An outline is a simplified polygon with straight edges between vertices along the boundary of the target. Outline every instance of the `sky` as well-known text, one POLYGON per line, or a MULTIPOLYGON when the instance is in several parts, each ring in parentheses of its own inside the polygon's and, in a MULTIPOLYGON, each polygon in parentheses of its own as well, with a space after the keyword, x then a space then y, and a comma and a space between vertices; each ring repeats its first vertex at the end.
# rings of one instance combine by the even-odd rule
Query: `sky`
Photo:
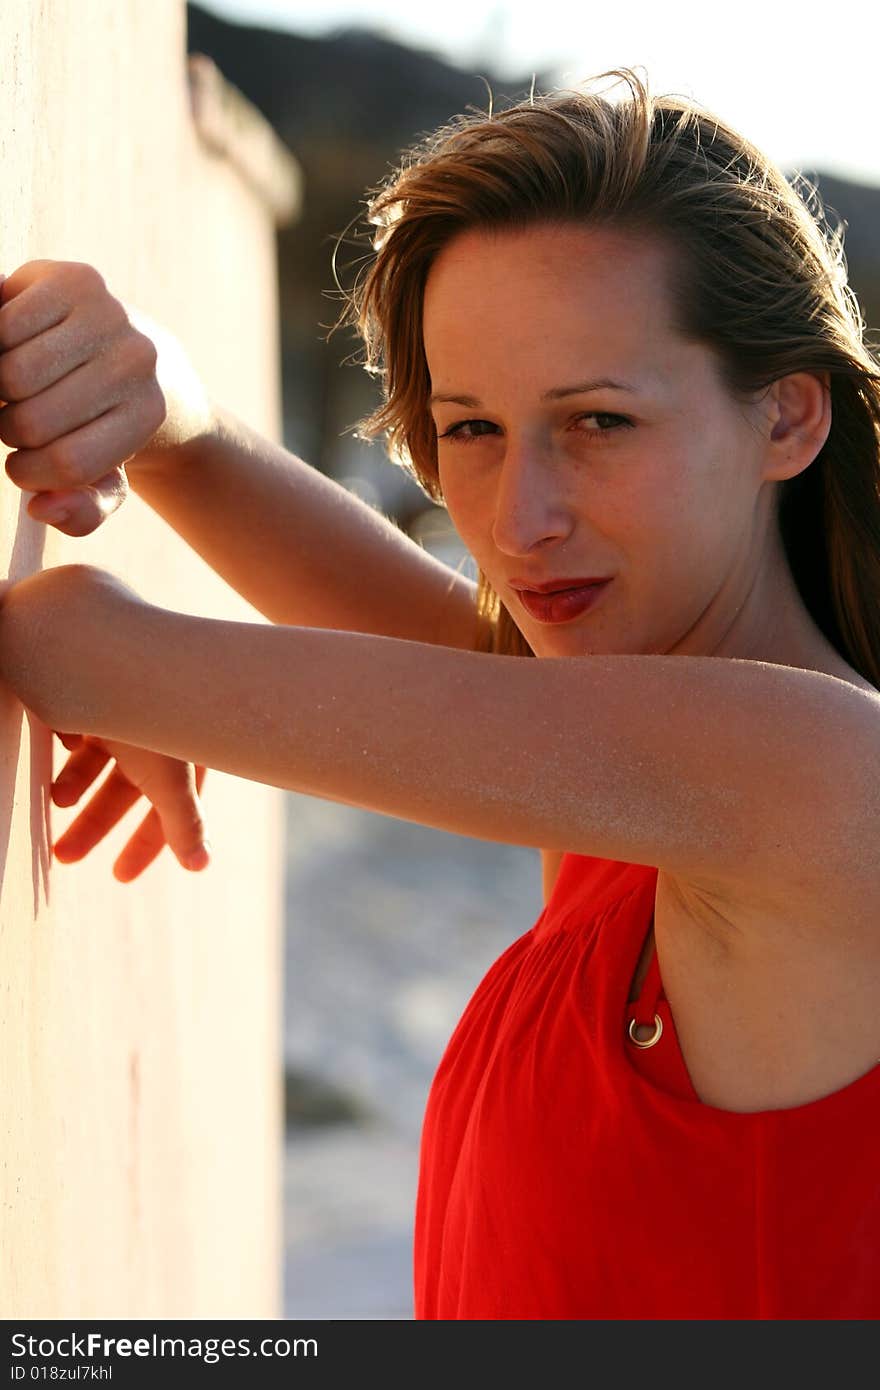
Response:
POLYGON ((326 33, 343 25, 359 24, 379 30, 389 37, 434 50, 451 61, 478 70, 489 65, 503 77, 551 70, 554 85, 572 85, 610 68, 626 65, 645 68, 654 92, 676 92, 696 100, 739 129, 788 172, 821 170, 880 187, 880 115, 874 95, 880 62, 880 5, 874 0, 844 0, 835 6, 810 0, 740 0, 735 4, 634 0, 621 4, 590 5, 587 0, 544 0, 531 4, 451 0, 426 8, 410 0, 310 0, 197 0, 201 7, 227 19, 308 34, 326 33))

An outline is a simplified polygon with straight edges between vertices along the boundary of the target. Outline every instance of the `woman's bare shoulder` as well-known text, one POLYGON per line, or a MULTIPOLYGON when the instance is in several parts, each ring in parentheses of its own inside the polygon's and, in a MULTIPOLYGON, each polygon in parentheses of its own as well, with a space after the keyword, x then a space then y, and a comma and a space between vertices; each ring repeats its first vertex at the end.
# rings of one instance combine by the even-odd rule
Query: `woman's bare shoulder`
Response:
POLYGON ((763 878, 750 893, 747 883, 728 890, 688 883, 660 871, 656 890, 655 936, 664 987, 692 1084, 703 1103, 738 1111, 772 1110, 807 1104, 841 1089, 876 1066, 880 1053, 880 840, 878 828, 873 856, 864 856, 863 873, 838 870, 835 853, 807 866, 802 882, 780 881, 772 894, 763 878))
MULTIPOLYGON (((861 793, 850 803, 845 785, 829 771, 826 796, 816 800, 814 811, 817 832, 797 874, 782 873, 775 883, 764 874, 752 883, 747 876, 723 885, 659 873, 655 914, 657 946, 666 991, 694 1086, 702 1101, 735 1111, 782 1108, 817 1100, 865 1074, 880 1058, 880 1016, 875 1005, 880 987, 880 815, 870 815, 861 793)), ((861 725, 865 763, 875 758, 880 741, 880 691, 850 667, 830 663, 824 671, 873 697, 865 701, 858 724, 849 720, 841 734, 840 762, 858 760, 861 725)))

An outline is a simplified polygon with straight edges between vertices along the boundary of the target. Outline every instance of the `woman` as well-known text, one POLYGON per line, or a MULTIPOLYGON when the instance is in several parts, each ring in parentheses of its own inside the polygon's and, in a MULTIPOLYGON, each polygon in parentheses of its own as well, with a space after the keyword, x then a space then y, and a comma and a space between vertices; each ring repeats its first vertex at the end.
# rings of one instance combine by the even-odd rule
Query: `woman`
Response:
MULTIPOLYGON (((442 1058, 425 1114, 416 1220, 416 1316, 428 1318, 872 1318, 880 1314, 880 1188, 873 1148, 880 1135, 880 869, 875 826, 880 719, 880 373, 864 342, 840 253, 771 162, 723 122, 676 98, 655 99, 628 69, 626 98, 564 93, 455 123, 419 149, 371 203, 377 256, 352 296, 371 368, 383 372, 386 401, 369 423, 448 512, 479 567, 478 593, 345 493, 228 416, 176 403, 156 435, 155 358, 94 279, 81 302, 130 347, 129 414, 100 432, 94 415, 121 396, 56 323, 74 296, 46 271, 0 308, 0 437, 23 450, 6 466, 36 515, 97 479, 108 509, 118 501, 121 457, 134 488, 277 627, 200 619, 153 607, 116 578, 87 566, 62 566, 10 587, 0 613, 0 673, 45 723, 85 735, 63 775, 75 801, 108 757, 117 758, 118 786, 61 840, 68 859, 85 854, 143 788, 158 812, 122 877, 156 853, 158 821, 185 857, 170 806, 193 808, 192 763, 463 833, 543 849, 546 910, 512 945, 479 985, 442 1058), (185 766, 189 799, 168 789, 185 766)), ((74 535, 93 528, 96 514, 69 522, 74 535)))

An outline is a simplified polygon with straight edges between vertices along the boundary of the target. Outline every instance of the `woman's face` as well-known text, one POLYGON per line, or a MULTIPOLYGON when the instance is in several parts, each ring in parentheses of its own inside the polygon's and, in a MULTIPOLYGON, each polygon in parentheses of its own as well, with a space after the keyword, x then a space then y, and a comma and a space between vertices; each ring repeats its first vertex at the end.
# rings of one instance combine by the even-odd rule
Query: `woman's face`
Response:
POLYGON ((538 656, 681 651, 712 652, 724 638, 755 583, 772 513, 772 495, 762 473, 769 427, 762 430, 761 408, 739 404, 724 388, 711 350, 684 340, 671 326, 665 251, 660 244, 606 229, 543 225, 525 230, 463 232, 439 253, 427 280, 424 303, 424 344, 431 378, 442 491, 455 528, 538 656), (541 603, 522 593, 522 587, 591 578, 609 579, 587 607, 581 594, 541 603))

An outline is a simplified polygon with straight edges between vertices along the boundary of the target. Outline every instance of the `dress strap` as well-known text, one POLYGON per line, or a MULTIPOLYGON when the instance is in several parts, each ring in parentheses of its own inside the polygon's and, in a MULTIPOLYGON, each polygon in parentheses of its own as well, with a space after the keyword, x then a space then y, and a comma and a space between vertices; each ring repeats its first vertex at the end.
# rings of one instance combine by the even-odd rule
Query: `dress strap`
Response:
POLYGON ((657 1011, 658 1002, 663 994, 663 989, 655 943, 650 962, 638 998, 629 1004, 628 1037, 635 1046, 641 1048, 652 1047, 660 1038, 663 1028, 662 1021, 657 1011), (635 1029, 642 1025, 653 1028, 653 1035, 641 1040, 635 1036, 635 1029))
POLYGON ((662 1090, 683 1100, 701 1102, 693 1085, 680 1046, 673 1017, 661 978, 659 961, 655 943, 638 998, 626 1004, 625 1049, 636 1071, 662 1090))
POLYGON ((635 1011, 636 1022, 643 1022, 652 1023, 658 1001, 663 993, 663 988, 660 973, 658 956, 655 944, 647 971, 637 1000, 633 1001, 632 1007, 635 1011))

